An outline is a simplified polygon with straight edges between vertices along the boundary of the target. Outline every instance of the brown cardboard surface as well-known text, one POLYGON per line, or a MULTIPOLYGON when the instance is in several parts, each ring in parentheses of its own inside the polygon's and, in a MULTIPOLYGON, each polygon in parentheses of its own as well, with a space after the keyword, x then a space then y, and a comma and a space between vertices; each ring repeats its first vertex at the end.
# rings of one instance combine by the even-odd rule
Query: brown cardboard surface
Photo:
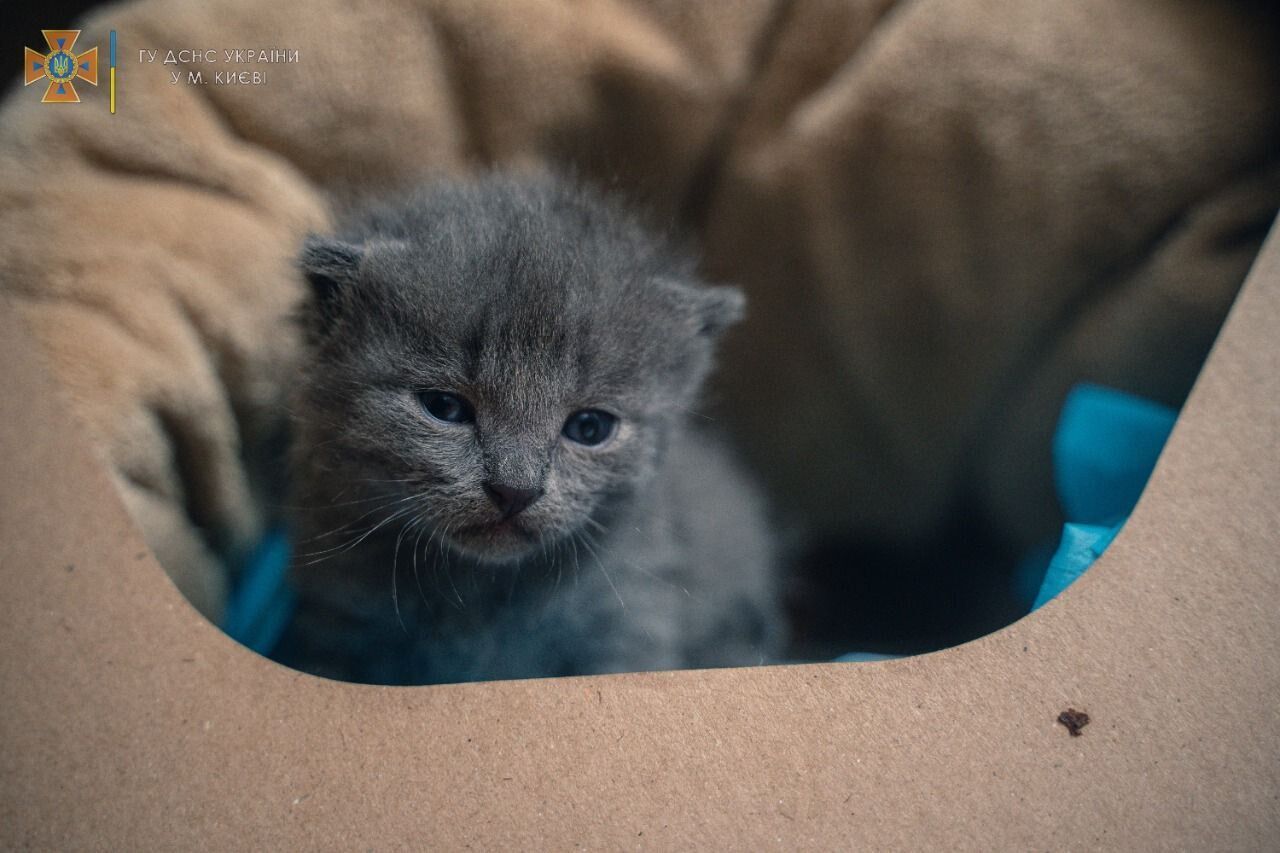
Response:
POLYGON ((1271 235, 1129 525, 1086 577, 1037 614, 977 642, 922 657, 873 664, 803 666, 413 688, 381 688, 327 682, 284 669, 243 649, 197 615, 175 590, 142 543, 76 424, 70 422, 11 313, 0 314, 0 465, 0 846, 126 849, 357 847, 709 847, 1183 848, 1260 848, 1280 839, 1280 622, 1280 343, 1280 235, 1271 235), (1080 737, 1070 737, 1054 718, 1070 705, 1093 718, 1080 737))

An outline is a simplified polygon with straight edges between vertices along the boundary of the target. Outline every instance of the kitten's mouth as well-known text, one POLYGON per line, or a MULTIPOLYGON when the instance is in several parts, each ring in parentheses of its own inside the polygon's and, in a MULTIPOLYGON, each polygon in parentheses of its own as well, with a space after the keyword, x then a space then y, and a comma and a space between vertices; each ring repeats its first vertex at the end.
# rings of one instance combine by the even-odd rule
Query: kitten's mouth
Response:
POLYGON ((515 517, 498 521, 465 525, 449 533, 448 537, 459 550, 476 557, 502 560, 517 557, 531 550, 539 541, 537 534, 519 518, 515 517))

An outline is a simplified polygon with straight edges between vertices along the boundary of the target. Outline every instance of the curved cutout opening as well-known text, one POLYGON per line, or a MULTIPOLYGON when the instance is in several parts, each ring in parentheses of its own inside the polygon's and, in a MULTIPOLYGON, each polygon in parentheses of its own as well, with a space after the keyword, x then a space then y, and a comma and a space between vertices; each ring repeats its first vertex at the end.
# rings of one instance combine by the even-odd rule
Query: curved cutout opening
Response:
MULTIPOLYGON (((794 640, 785 654, 766 663, 836 662, 872 662, 942 650, 980 638, 1021 619, 1060 594, 1088 570, 1120 532, 1136 506, 1176 420, 1176 411, 1152 401, 1086 382, 1074 388, 1066 400, 1054 435, 1055 483, 1066 520, 1059 538, 1024 554, 1011 572, 1003 574, 999 600, 1012 599, 1018 603, 1013 618, 992 617, 989 610, 973 607, 967 614, 960 603, 956 628, 930 634, 917 628, 922 616, 910 603, 878 604, 886 613, 878 625, 862 627, 869 639, 849 641, 863 645, 824 655, 805 654, 804 646, 794 640)), ((222 627, 233 639, 268 658, 281 660, 280 641, 298 605, 287 579, 292 550, 286 530, 278 529, 266 536, 248 560, 228 605, 222 627)), ((851 600, 838 579, 823 594, 837 598, 831 609, 840 610, 839 595, 851 600)), ((531 673, 528 677, 553 676, 558 672, 531 673)), ((804 615, 793 606, 789 619, 804 615)), ((964 599, 950 594, 953 604, 964 599)), ((981 589, 968 595, 979 598, 981 589)), ((840 564, 847 571, 851 563, 840 564)))
MULTIPOLYGON (((1011 626, 1063 592, 1086 572, 1121 532, 1140 500, 1178 413, 1148 400, 1087 383, 1076 387, 1065 402, 1053 442, 1059 491, 1068 520, 1056 546, 1027 553, 1007 582, 1018 591, 1025 609, 1008 621, 987 629, 985 625, 954 641, 929 641, 905 648, 895 647, 905 631, 899 626, 890 627, 866 649, 852 649, 823 657, 794 653, 762 663, 777 664, 832 662, 868 663, 928 654, 960 646, 1011 626)), ((238 644, 279 663, 279 642, 297 606, 287 578, 293 550, 286 529, 278 528, 265 535, 245 561, 218 627, 238 644)), ((911 625, 918 616, 898 614, 901 624, 911 625)), ((347 680, 312 671, 321 680, 341 682, 347 680)), ((529 677, 554 677, 555 673, 540 673, 529 677)), ((883 624, 893 625, 894 613, 883 624)))

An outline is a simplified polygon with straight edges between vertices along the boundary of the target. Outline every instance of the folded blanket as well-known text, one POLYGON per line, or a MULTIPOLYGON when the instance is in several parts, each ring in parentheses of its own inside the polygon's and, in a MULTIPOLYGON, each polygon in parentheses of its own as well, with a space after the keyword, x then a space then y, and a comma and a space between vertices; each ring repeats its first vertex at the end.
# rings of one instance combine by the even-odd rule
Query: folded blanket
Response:
POLYGON ((105 45, 107 28, 119 32, 119 112, 108 115, 103 91, 83 91, 80 105, 43 105, 33 90, 10 91, 0 121, 0 291, 31 328, 161 561, 202 611, 218 615, 226 576, 279 510, 274 490, 297 332, 287 318, 301 291, 292 260, 303 233, 327 226, 332 207, 444 173, 571 163, 585 177, 629 193, 658 217, 682 222, 702 243, 708 273, 748 289, 752 317, 729 341, 712 405, 786 510, 816 531, 907 541, 942 535, 962 504, 1014 548, 1040 539, 1061 521, 1053 499, 1049 439, 1065 391, 1085 377, 1176 405, 1185 394, 1280 200, 1280 71, 1268 18, 1242 4, 1163 2, 1044 4, 1006 0, 802 2, 743 0, 554 3, 549 0, 430 0, 376 3, 137 0, 87 21, 83 45, 105 45), (228 64, 223 49, 298 49, 298 63, 228 64), (166 51, 217 49, 218 63, 163 64, 166 51), (214 72, 266 72, 262 85, 213 83, 214 72))

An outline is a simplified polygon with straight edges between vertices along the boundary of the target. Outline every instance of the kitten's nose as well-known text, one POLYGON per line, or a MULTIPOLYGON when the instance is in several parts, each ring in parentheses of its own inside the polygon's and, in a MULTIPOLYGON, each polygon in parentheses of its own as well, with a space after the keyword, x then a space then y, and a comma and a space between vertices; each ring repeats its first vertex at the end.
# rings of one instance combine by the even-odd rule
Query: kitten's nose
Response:
POLYGON ((489 498, 502 513, 505 521, 521 512, 536 501, 544 494, 544 490, 540 488, 519 488, 493 482, 485 482, 482 487, 489 498))

